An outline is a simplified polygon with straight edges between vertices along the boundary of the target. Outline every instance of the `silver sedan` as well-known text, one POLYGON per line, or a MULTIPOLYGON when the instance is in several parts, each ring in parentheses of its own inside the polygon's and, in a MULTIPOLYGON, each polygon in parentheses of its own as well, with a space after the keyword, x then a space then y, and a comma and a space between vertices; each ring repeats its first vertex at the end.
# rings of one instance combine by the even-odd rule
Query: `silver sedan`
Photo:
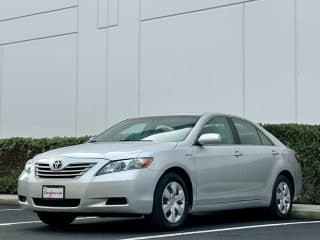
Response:
POLYGON ((190 213, 243 208, 266 207, 273 216, 282 219, 289 216, 294 198, 301 194, 302 186, 302 174, 296 153, 260 126, 242 118, 223 114, 206 113, 201 115, 145 117, 125 120, 108 129, 84 144, 62 148, 43 153, 28 161, 19 179, 18 188, 19 203, 24 208, 34 210, 43 222, 52 225, 62 225, 71 223, 77 216, 87 215, 100 216, 143 216, 156 226, 174 228, 182 225, 190 213))

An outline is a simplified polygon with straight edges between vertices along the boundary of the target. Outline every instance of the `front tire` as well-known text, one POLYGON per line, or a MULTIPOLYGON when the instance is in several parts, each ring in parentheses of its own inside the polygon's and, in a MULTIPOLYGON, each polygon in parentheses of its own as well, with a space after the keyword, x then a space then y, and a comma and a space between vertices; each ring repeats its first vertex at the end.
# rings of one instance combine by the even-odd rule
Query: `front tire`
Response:
POLYGON ((174 173, 166 173, 160 180, 156 188, 154 196, 153 206, 153 210, 151 215, 146 216, 147 219, 150 220, 151 224, 157 227, 171 229, 179 227, 183 225, 187 218, 188 213, 189 209, 189 199, 188 190, 186 185, 183 179, 178 175, 174 173))
POLYGON ((76 217, 77 216, 71 215, 73 214, 55 213, 50 213, 38 212, 37 214, 40 220, 44 223, 50 226, 64 226, 68 225, 74 221, 76 217))
POLYGON ((273 190, 271 203, 269 209, 271 216, 277 219, 287 219, 290 215, 292 208, 293 198, 294 196, 292 184, 287 177, 281 175, 276 179, 273 190))

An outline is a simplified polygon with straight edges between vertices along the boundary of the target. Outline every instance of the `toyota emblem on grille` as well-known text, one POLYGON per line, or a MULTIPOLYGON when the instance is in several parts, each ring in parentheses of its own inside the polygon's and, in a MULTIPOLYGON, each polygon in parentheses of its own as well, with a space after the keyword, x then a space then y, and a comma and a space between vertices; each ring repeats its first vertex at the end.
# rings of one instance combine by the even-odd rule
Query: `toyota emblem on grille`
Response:
POLYGON ((53 162, 52 166, 54 170, 58 170, 62 168, 62 161, 58 160, 57 160, 53 162))

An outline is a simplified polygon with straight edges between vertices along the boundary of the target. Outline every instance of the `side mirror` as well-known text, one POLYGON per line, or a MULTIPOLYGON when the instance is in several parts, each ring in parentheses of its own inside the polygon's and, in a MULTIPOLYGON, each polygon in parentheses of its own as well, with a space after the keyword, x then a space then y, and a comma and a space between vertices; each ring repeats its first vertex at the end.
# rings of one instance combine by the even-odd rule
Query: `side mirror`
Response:
POLYGON ((221 143, 221 135, 217 133, 210 133, 206 134, 203 134, 199 137, 198 142, 201 145, 208 145, 217 144, 221 143))
POLYGON ((93 136, 89 138, 88 142, 90 142, 96 137, 94 136, 93 136))

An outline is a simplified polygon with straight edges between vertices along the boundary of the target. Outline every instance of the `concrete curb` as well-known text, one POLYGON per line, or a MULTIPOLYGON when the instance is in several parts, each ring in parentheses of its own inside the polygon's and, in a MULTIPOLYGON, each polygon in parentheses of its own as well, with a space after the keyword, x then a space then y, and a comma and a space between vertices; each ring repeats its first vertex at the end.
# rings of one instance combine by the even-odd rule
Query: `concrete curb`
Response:
POLYGON ((314 205, 298 204, 294 204, 292 211, 292 217, 297 218, 302 218, 306 219, 319 220, 320 218, 320 205, 314 205))
MULTIPOLYGON (((294 204, 293 207, 291 216, 294 218, 299 218, 310 219, 319 220, 320 218, 320 205, 316 205, 298 204, 294 204)), ((18 200, 17 195, 14 195, 0 194, 0 204, 7 205, 18 205, 18 200)))
POLYGON ((9 205, 18 205, 18 199, 17 195, 10 195, 4 194, 0 194, 0 204, 9 205))

